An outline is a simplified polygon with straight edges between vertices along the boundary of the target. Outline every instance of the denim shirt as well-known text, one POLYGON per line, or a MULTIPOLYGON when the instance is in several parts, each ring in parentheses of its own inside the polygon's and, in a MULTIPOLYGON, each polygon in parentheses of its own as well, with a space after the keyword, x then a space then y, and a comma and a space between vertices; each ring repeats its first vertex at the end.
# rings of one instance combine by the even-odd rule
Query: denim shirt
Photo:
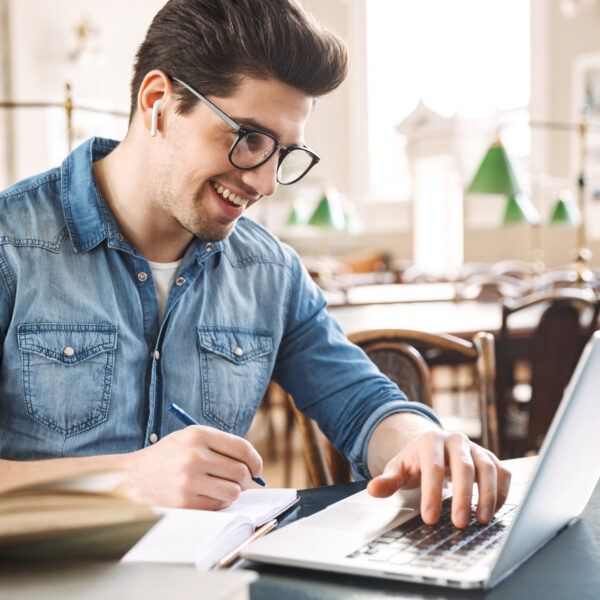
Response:
POLYGON ((116 453, 138 450, 183 426, 165 408, 175 401, 200 422, 244 437, 271 378, 292 394, 298 408, 316 420, 329 439, 351 461, 356 477, 367 477, 366 448, 374 427, 393 412, 410 411, 438 421, 426 406, 408 402, 398 388, 382 375, 358 348, 348 342, 337 323, 327 314, 325 299, 308 276, 295 252, 250 219, 241 218, 228 239, 214 243, 195 238, 187 249, 170 293, 162 323, 158 316, 158 306, 150 264, 124 237, 95 184, 92 163, 115 149, 117 142, 93 137, 67 157, 61 167, 13 185, 0 195, 0 458, 26 460, 53 457, 116 453))

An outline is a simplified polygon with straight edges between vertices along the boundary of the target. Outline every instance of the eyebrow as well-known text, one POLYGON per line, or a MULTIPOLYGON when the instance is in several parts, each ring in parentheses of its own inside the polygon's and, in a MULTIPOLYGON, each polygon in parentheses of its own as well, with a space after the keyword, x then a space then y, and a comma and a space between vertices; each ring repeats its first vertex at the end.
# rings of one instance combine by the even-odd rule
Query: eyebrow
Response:
POLYGON ((239 117, 241 118, 231 117, 234 121, 241 125, 251 129, 256 129, 268 133, 278 139, 280 137, 271 129, 251 118, 247 118, 239 117))
MULTIPOLYGON (((280 137, 271 129, 251 118, 246 118, 242 117, 238 118, 234 117, 230 117, 237 123, 242 126, 246 127, 250 129, 255 129, 267 133, 271 134, 280 144, 280 137)), ((295 142, 285 147, 304 147, 306 142, 302 141, 303 142, 295 142)))

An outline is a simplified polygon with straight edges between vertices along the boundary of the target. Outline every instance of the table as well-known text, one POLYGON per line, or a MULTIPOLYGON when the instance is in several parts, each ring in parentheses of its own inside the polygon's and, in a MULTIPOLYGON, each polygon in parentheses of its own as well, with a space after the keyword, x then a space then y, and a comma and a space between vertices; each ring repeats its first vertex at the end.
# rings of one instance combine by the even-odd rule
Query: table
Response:
MULTIPOLYGON (((251 584, 251 600, 289 599, 298 600, 356 600, 386 598, 416 598, 506 599, 527 599, 562 600, 569 598, 580 600, 597 600, 600 596, 600 482, 580 520, 549 543, 532 557, 514 573, 491 591, 469 591, 316 571, 245 562, 240 567, 253 569, 259 573, 259 579, 251 584)), ((299 491, 301 502, 281 523, 284 524, 313 513, 365 487, 364 481, 299 491)))
MULTIPOLYGON (((42 597, 46 600, 124 598, 139 600, 204 598, 208 600, 242 598, 234 593, 244 588, 250 580, 250 600, 357 600, 403 598, 521 599, 542 598, 549 600, 571 598, 579 600, 597 600, 600 587, 600 483, 580 520, 549 543, 506 580, 490 592, 457 590, 303 569, 287 568, 241 561, 228 571, 202 573, 189 566, 145 564, 122 564, 108 561, 100 563, 71 562, 66 564, 33 562, 3 563, 0 567, 0 598, 23 599, 42 597)), ((302 500, 281 521, 281 526, 311 514, 365 487, 365 481, 298 491, 302 500)))
POLYGON ((377 303, 381 304, 394 303, 431 302, 453 301, 456 295, 455 284, 450 282, 440 282, 436 283, 421 283, 361 285, 353 286, 343 290, 322 290, 330 306, 354 305, 354 306, 377 303))
POLYGON ((247 598, 248 584, 258 576, 254 572, 240 570, 234 573, 223 571, 199 572, 192 565, 119 563, 114 561, 64 561, 21 561, 17 562, 3 561, 0 565, 0 598, 14 600, 31 600, 41 598, 45 600, 165 600, 173 598, 180 600, 195 600, 202 598, 209 600, 224 600, 247 598))
MULTIPOLYGON (((452 333, 461 337, 469 338, 479 331, 486 331, 498 335, 502 322, 502 307, 500 303, 492 302, 465 301, 457 302, 439 302, 427 302, 376 304, 354 306, 332 307, 327 310, 338 322, 346 334, 364 330, 393 328, 418 330, 433 333, 452 333)), ((517 312, 511 319, 511 330, 531 330, 539 320, 543 307, 517 312)))

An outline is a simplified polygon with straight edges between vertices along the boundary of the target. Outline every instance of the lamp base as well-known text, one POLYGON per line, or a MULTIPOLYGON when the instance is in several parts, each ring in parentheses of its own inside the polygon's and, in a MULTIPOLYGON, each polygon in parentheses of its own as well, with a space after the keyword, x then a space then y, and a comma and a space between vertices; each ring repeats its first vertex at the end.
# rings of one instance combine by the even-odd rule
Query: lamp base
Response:
POLYGON ((596 276, 589 266, 589 262, 592 257, 592 253, 590 249, 585 247, 580 247, 575 250, 575 259, 576 279, 575 283, 580 287, 594 287, 596 283, 596 276))

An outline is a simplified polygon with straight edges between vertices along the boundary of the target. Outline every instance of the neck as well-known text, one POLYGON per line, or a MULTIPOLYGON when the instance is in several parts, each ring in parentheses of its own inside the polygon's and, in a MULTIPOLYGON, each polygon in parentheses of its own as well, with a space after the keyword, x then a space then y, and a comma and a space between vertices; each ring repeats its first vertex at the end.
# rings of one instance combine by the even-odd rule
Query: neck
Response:
POLYGON ((112 152, 104 158, 94 163, 94 173, 97 184, 124 237, 149 260, 155 262, 173 262, 181 258, 192 239, 193 235, 181 227, 177 221, 158 206, 154 199, 160 190, 151 177, 154 171, 147 150, 147 144, 135 143, 136 136, 128 134, 127 138, 112 152))

